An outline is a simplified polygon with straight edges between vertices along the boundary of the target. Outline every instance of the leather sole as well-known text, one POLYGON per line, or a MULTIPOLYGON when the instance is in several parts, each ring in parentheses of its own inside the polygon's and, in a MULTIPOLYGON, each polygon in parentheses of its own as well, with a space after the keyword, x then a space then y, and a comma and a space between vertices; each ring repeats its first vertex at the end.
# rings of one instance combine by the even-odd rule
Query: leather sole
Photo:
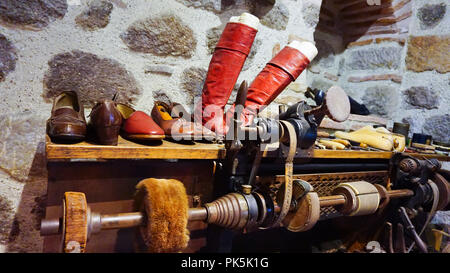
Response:
POLYGON ((158 135, 140 134, 130 134, 123 132, 122 134, 124 138, 130 139, 143 140, 161 140, 165 138, 167 136, 163 135, 158 135))
POLYGON ((69 140, 81 140, 85 138, 86 136, 86 127, 84 126, 69 124, 60 124, 49 127, 51 126, 47 124, 47 132, 49 136, 56 139, 69 140))

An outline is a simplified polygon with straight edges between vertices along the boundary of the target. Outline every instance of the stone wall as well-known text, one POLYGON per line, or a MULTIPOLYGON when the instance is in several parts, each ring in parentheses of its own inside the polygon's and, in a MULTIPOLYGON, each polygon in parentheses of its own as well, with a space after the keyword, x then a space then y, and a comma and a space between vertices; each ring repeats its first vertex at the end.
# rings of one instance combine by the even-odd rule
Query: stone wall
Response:
MULTIPOLYGON (((382 38, 363 36, 351 41, 339 32, 315 31, 316 25, 324 24, 319 18, 322 0, 128 0, 1 0, 0 5, 0 118, 0 238, 0 252, 38 252, 42 250, 42 241, 38 230, 46 198, 47 173, 44 152, 45 122, 50 113, 52 96, 64 90, 76 90, 80 95, 88 113, 91 106, 100 98, 112 98, 114 93, 119 92, 119 100, 132 104, 139 109, 150 113, 155 99, 182 103, 189 109, 200 94, 212 51, 228 19, 245 11, 253 13, 261 19, 261 25, 251 52, 238 79, 251 82, 277 50, 298 37, 315 41, 320 53, 313 65, 279 96, 270 108, 276 108, 277 104, 290 104, 305 98, 303 93, 308 85, 325 89, 334 84, 339 84, 356 99, 365 102, 373 112, 396 121, 408 120, 412 125, 412 131, 419 132, 424 128, 441 140, 449 142, 449 41, 449 18, 448 5, 445 0, 419 1, 383 1, 385 6, 405 5, 412 13, 389 11, 395 22, 402 21, 398 28, 408 30, 401 33, 403 38, 388 34, 382 38), (410 19, 402 18, 402 14, 409 14, 410 19)), ((336 11, 332 9, 321 13, 321 20, 336 11)), ((336 0, 337 5, 364 0, 351 1, 336 0)))
MULTIPOLYGON (((432 134, 437 141, 450 142, 450 90, 450 15, 448 1, 438 0, 427 1, 413 0, 403 0, 381 1, 382 5, 369 7, 361 4, 366 1, 324 1, 315 37, 316 42, 320 52, 314 63, 309 69, 307 77, 311 86, 325 89, 334 84, 340 85, 350 95, 367 106, 372 113, 385 117, 395 122, 407 122, 411 124, 410 132, 432 134), (378 23, 382 29, 376 33, 353 36, 352 31, 361 27, 345 27, 345 34, 328 30, 335 20, 346 20, 345 10, 359 10, 374 10, 376 17, 370 17, 374 24, 378 23), (335 2, 345 6, 336 6, 335 2), (388 33, 392 29, 396 33, 388 33)), ((356 13, 347 20, 361 17, 356 13)))
MULTIPOLYGON (((321 0, 277 0, 275 4, 267 0, 135 0, 131 1, 119 0, 1 0, 0 5, 0 105, 2 111, 0 118, 0 233, 0 252, 38 252, 42 250, 42 241, 38 230, 45 200, 47 177, 44 150, 45 122, 50 113, 52 96, 64 90, 77 90, 89 114, 89 108, 100 98, 112 98, 114 93, 119 92, 119 100, 132 104, 138 109, 150 112, 155 99, 176 101, 191 109, 193 100, 200 95, 204 79, 215 44, 229 18, 245 11, 253 13, 261 19, 261 25, 251 53, 238 80, 252 80, 272 56, 273 47, 277 44, 282 47, 287 44, 289 39, 296 36, 312 40, 319 14, 321 0)), ((302 75, 299 80, 284 93, 282 99, 297 100, 304 97, 299 91, 306 89, 306 75, 302 75)))

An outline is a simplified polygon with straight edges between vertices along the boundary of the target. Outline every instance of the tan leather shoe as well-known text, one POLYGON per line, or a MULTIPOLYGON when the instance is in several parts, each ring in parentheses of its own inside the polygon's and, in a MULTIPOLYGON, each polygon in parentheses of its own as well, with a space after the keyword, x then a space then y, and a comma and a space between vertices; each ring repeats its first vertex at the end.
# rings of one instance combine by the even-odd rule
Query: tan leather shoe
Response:
MULTIPOLYGON (((151 115, 153 119, 163 130, 166 136, 170 137, 175 140, 213 140, 215 137, 215 133, 208 129, 204 127, 198 123, 191 122, 181 117, 177 117, 179 113, 172 117, 171 114, 173 107, 178 106, 180 105, 172 102, 171 106, 165 103, 160 101, 156 101, 152 110, 151 115)), ((181 111, 185 113, 185 110, 181 111)))
POLYGON ((119 132, 121 127, 122 121, 122 115, 116 107, 116 103, 114 101, 105 99, 97 103, 92 109, 90 116, 89 126, 94 130, 97 138, 100 144, 107 145, 117 145, 118 141, 119 132))
POLYGON ((51 138, 63 140, 76 141, 84 139, 86 135, 87 127, 85 118, 83 105, 81 104, 76 92, 72 91, 63 92, 54 98, 51 116, 47 121, 46 128, 47 133, 51 138))

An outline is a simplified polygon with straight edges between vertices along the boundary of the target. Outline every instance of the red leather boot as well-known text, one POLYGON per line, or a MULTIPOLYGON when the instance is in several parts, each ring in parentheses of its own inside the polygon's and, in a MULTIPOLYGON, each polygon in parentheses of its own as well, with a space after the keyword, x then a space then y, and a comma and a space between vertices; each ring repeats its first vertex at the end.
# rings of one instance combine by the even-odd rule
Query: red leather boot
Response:
MULTIPOLYGON (((256 77, 249 87, 244 109, 241 118, 244 126, 251 124, 255 115, 275 99, 291 82, 295 81, 302 72, 318 53, 317 49, 312 42, 304 41, 293 41, 282 49, 278 54, 269 61, 261 72, 256 77)), ((227 113, 225 122, 228 122, 234 110, 234 106, 227 113)))
POLYGON ((200 122, 207 128, 215 132, 219 135, 223 135, 223 122, 224 108, 230 96, 239 75, 250 50, 257 32, 257 28, 259 24, 259 19, 248 13, 244 13, 237 17, 231 17, 224 30, 216 46, 214 53, 210 62, 207 75, 202 92, 202 98, 201 102, 197 104, 194 116, 195 121, 200 122))

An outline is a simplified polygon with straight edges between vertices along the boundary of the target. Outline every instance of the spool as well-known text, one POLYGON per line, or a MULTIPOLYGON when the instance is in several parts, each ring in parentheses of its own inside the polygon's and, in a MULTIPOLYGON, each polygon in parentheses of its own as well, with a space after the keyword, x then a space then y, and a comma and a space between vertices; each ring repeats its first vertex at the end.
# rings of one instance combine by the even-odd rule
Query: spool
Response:
POLYGON ((337 206, 336 209, 343 214, 349 216, 358 216, 371 214, 375 213, 378 208, 380 200, 380 196, 376 187, 368 182, 362 181, 355 182, 341 183, 334 189, 333 194, 340 194, 344 196, 347 202, 343 205, 337 206))

